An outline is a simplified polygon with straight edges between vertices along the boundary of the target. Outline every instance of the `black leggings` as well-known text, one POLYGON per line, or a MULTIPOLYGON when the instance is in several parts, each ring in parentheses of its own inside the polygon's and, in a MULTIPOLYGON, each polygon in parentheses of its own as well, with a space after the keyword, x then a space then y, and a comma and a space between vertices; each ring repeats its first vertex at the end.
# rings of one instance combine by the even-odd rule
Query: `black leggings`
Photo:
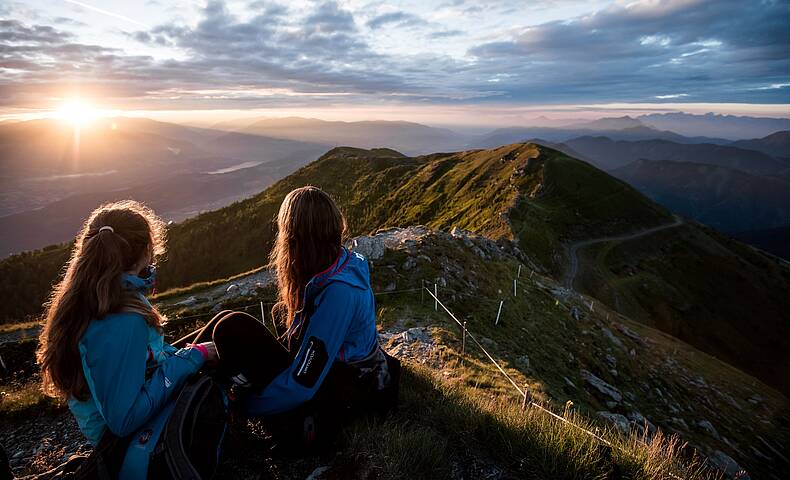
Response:
POLYGON ((215 343, 219 359, 218 371, 223 377, 230 378, 242 374, 256 388, 263 388, 291 364, 290 354, 271 332, 256 318, 246 313, 226 310, 217 314, 201 328, 177 340, 173 345, 180 348, 192 343, 196 344, 211 341, 215 343))

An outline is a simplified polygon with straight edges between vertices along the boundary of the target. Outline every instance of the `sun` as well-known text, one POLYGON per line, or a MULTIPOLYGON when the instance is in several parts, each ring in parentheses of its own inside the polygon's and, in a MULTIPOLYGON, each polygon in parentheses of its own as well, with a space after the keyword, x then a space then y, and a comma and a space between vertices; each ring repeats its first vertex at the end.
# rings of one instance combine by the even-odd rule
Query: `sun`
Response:
POLYGON ((55 111, 54 116, 77 127, 85 126, 98 118, 101 112, 90 103, 80 99, 70 99, 65 102, 55 111))

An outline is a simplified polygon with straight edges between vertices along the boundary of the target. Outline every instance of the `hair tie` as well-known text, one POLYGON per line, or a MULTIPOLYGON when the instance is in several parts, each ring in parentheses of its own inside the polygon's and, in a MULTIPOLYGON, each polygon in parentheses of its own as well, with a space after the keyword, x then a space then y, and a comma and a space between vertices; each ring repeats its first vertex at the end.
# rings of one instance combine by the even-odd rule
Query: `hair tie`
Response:
POLYGON ((98 233, 100 233, 106 230, 111 232, 114 233, 114 231, 113 227, 109 226, 103 226, 99 228, 98 233))

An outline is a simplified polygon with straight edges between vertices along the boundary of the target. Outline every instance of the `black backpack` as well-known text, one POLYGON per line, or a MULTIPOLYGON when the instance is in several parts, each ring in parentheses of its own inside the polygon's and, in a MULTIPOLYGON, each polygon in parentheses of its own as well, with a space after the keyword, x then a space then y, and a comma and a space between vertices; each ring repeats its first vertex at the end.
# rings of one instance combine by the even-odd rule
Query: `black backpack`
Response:
MULTIPOLYGON (((189 378, 176 399, 176 404, 151 456, 148 471, 148 479, 207 479, 213 476, 217 468, 229 420, 228 401, 224 389, 206 374, 196 374, 189 378)), ((44 480, 57 479, 80 480, 111 480, 116 479, 132 437, 120 438, 107 431, 89 456, 75 456, 63 465, 33 478, 44 480)))
POLYGON ((189 379, 177 398, 174 410, 152 455, 148 478, 171 478, 177 480, 195 480, 212 478, 219 464, 223 443, 228 427, 229 415, 227 394, 210 376, 198 375, 189 379))

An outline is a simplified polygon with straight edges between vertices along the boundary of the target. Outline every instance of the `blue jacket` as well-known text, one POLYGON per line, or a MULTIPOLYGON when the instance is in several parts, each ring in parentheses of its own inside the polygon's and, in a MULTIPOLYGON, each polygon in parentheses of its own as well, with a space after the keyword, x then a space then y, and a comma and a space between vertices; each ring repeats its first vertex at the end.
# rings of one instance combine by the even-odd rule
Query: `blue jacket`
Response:
POLYGON ((301 343, 292 364, 259 393, 248 398, 245 407, 248 414, 252 416, 270 415, 290 410, 312 399, 335 361, 352 362, 367 357, 378 344, 375 302, 371 288, 367 260, 361 255, 342 248, 338 258, 330 268, 312 278, 305 287, 304 300, 305 310, 310 315, 299 314, 292 324, 291 330, 301 333, 301 343), (308 327, 301 331, 306 321, 308 327))
MULTIPOLYGON (((79 344, 83 372, 90 391, 90 398, 85 401, 70 398, 68 404, 81 430, 91 443, 96 445, 106 430, 122 438, 136 433, 133 438, 124 468, 128 473, 120 478, 131 478, 147 471, 147 455, 153 447, 170 412, 168 401, 174 398, 188 376, 198 371, 204 363, 203 355, 196 349, 190 348, 178 350, 165 342, 162 334, 137 313, 110 313, 103 318, 91 321, 79 344), (129 459, 136 442, 143 452, 137 454, 137 460, 129 459), (139 465, 126 465, 130 462, 146 462, 139 465), (147 441, 138 442, 137 436, 147 441)), ((122 279, 125 287, 136 290, 145 299, 151 280, 125 274, 122 279)))

